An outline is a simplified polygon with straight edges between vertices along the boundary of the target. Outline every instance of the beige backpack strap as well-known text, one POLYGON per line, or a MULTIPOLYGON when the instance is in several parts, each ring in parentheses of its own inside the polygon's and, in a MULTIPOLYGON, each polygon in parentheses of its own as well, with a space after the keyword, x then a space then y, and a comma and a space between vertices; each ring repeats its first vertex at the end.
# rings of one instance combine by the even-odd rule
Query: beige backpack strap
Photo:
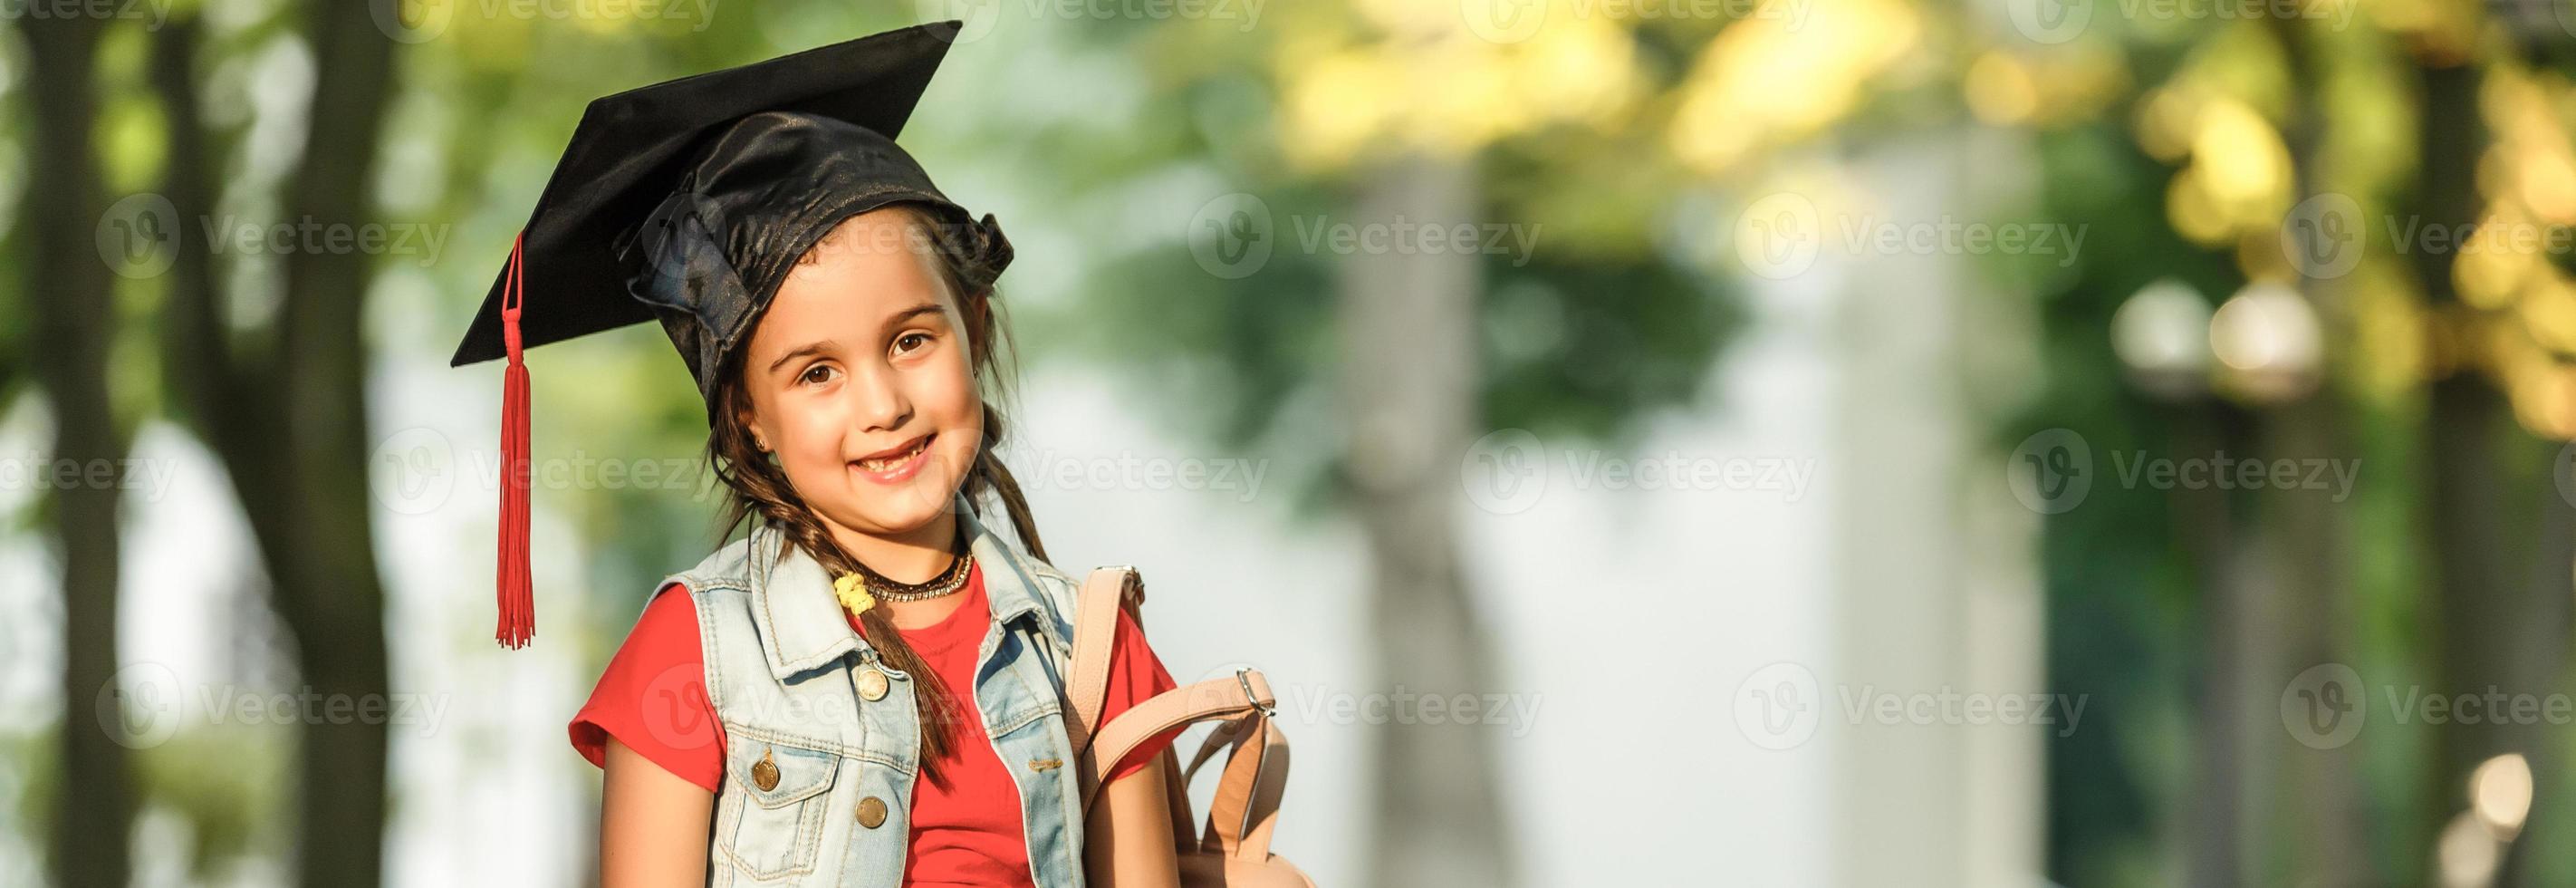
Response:
POLYGON ((1211 804, 1202 850, 1257 863, 1266 861, 1285 787, 1290 756, 1286 738, 1267 715, 1246 718, 1237 734, 1211 804))
POLYGON ((1229 676, 1195 682, 1135 704, 1098 732, 1089 749, 1079 755, 1082 764, 1081 781, 1086 815, 1109 771, 1136 746, 1167 730, 1201 721, 1266 717, 1276 702, 1263 674, 1246 667, 1229 676))
POLYGON ((1078 591, 1074 631, 1073 650, 1066 687, 1068 708, 1064 715, 1065 728, 1073 751, 1079 758, 1088 748, 1104 706, 1117 612, 1131 597, 1141 604, 1143 583, 1133 567, 1111 566, 1094 569, 1078 591))

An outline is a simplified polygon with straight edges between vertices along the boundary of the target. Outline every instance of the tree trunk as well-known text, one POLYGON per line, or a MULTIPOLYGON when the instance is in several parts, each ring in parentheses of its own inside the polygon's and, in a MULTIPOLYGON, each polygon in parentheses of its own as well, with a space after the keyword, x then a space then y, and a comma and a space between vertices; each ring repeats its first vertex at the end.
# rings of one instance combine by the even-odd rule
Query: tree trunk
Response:
MULTIPOLYGON (((285 290, 272 352, 236 353, 225 327, 224 292, 205 250, 182 250, 173 271, 167 340, 172 388, 196 432, 221 456, 246 512, 272 582, 272 602, 293 640, 301 687, 325 700, 386 700, 390 691, 381 584, 376 568, 365 460, 370 452, 365 395, 364 301, 375 257, 359 252, 298 251, 284 257, 285 290)), ((305 145, 284 204, 292 222, 355 226, 370 219, 374 164, 392 73, 391 41, 374 25, 365 3, 313 3, 308 39, 316 55, 316 78, 305 145)), ((308 886, 372 886, 380 883, 386 803, 387 726, 380 720, 307 718, 298 750, 298 881, 308 886)), ((174 117, 170 195, 187 219, 209 211, 216 195, 187 63, 197 31, 185 22, 165 32, 155 75, 174 117)))
MULTIPOLYGON (((2509 646, 2496 641, 2514 632, 2513 623, 2527 618, 2507 565, 2514 538, 2498 466, 2501 434, 2510 434, 2509 408, 2501 393, 2472 366, 2462 365, 2431 385, 2426 420, 2426 532, 2432 552, 2431 694, 2449 695, 2480 690, 2490 682, 2506 683, 2509 646)), ((2422 114, 2421 173, 2416 198, 2421 224, 2439 226, 2471 223, 2480 213, 2474 170, 2486 139, 2477 104, 2478 74, 2473 65, 2419 68, 2422 114)), ((2505 750, 2492 727, 2452 723, 2435 728, 2414 850, 2429 874, 2438 831, 2465 806, 2465 779, 2479 761, 2505 750)), ((2435 311, 2458 321, 2467 317, 2454 292, 2451 252, 2427 250, 2418 253, 2417 277, 2435 311)))
MULTIPOLYGON (((1342 408, 1350 432, 1349 483, 1368 537, 1373 566, 1370 615, 1378 674, 1420 694, 1494 691, 1489 644, 1463 586, 1453 520, 1460 498, 1455 467, 1476 419, 1475 314, 1479 273, 1474 255, 1458 252, 1415 254, 1390 252, 1345 256, 1339 323, 1342 408)), ((1496 786, 1497 758, 1490 726, 1387 723, 1374 727, 1378 766, 1368 867, 1371 884, 1415 888, 1508 886, 1513 879, 1496 786)), ((1448 223, 1478 218, 1472 171, 1454 163, 1411 158, 1387 164, 1365 178, 1354 211, 1361 221, 1391 223, 1398 218, 1448 223)))
MULTIPOLYGON (((2270 843, 2273 855, 2238 870, 2252 884, 2270 884, 2293 876, 2329 885, 2364 884, 2369 871, 2360 851, 2367 847, 2368 823, 2354 750, 2344 746, 2314 749, 2293 741, 2260 714, 2275 711, 2284 686, 2311 667, 2346 660, 2352 594, 2347 504, 2332 501, 2333 491, 2298 486, 2263 491, 2263 524, 2275 530, 2267 563, 2280 582, 2250 585, 2247 591, 2267 589, 2249 645, 2261 651, 2246 667, 2250 729, 2263 740, 2243 748, 2269 766, 2249 786, 2265 793, 2255 799, 2268 806, 2270 843)), ((2270 24, 2288 59, 2292 100, 2282 134, 2292 160, 2292 200, 2303 201, 2322 192, 2317 183, 2325 121, 2317 106, 2323 80, 2307 23, 2276 16, 2270 24)), ((2315 392, 2264 414, 2260 455, 2301 465, 2359 466, 2345 430, 2343 400, 2328 381, 2315 392)), ((2350 341, 2328 291, 2335 283, 2302 277, 2298 290, 2329 341, 2350 341)), ((2301 243, 2302 255, 2314 255, 2315 244, 2301 243)))
POLYGON ((105 369, 114 308, 112 280, 93 237, 107 211, 91 138, 96 112, 92 75, 102 22, 92 17, 22 19, 29 57, 26 89, 35 121, 22 224, 29 246, 25 295, 31 300, 35 329, 30 342, 38 379, 50 400, 55 424, 51 460, 77 467, 85 483, 56 485, 51 492, 51 523, 61 557, 65 653, 59 768, 54 789, 50 866, 53 879, 64 888, 123 888, 129 877, 128 843, 138 801, 128 751, 97 706, 104 698, 126 702, 110 689, 120 662, 116 636, 120 483, 95 483, 87 473, 98 460, 117 466, 120 480, 127 446, 112 413, 105 369))

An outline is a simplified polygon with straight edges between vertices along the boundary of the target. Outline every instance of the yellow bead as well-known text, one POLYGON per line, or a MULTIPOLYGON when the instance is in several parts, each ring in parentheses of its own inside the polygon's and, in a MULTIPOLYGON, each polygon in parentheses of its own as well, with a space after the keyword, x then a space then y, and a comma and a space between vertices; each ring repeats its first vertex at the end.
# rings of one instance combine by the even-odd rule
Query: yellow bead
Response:
POLYGON ((846 573, 835 579, 834 586, 836 596, 844 607, 854 615, 863 613, 876 604, 874 597, 865 589, 863 576, 857 573, 846 573))

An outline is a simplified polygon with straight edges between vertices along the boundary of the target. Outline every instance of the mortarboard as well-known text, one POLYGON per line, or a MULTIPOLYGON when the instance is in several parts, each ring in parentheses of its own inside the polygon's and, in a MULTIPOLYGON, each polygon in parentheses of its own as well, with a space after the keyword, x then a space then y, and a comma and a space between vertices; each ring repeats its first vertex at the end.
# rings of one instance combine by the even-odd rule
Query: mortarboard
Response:
POLYGON ((528 555, 528 398, 523 349, 649 320, 658 320, 689 367, 709 410, 728 361, 797 260, 835 225, 853 215, 899 202, 920 208, 981 256, 971 265, 996 275, 1011 260, 1012 250, 990 214, 978 221, 939 192, 917 162, 893 142, 943 58, 960 23, 948 21, 887 32, 761 62, 629 90, 591 102, 451 362, 452 367, 506 357, 497 638, 505 647, 524 647, 533 632, 528 555))

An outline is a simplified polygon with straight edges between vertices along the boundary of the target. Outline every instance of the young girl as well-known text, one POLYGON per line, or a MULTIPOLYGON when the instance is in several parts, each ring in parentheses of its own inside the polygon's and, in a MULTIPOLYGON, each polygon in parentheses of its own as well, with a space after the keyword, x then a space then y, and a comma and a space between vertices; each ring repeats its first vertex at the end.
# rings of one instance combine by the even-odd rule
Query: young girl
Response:
MULTIPOLYGON (((933 25, 611 96, 592 105, 485 311, 500 335, 471 334, 457 361, 512 358, 504 428, 513 481, 504 488, 503 641, 526 641, 523 348, 651 316, 660 320, 696 377, 711 423, 706 456, 732 496, 728 528, 747 532, 659 586, 569 728, 573 746, 603 770, 601 883, 609 888, 669 885, 1178 885, 1162 769, 1150 766, 1172 737, 1162 736, 1118 762, 1087 819, 1061 704, 1078 583, 1049 565, 1025 501, 994 452, 1005 424, 986 397, 1002 389, 994 282, 1012 254, 990 215, 978 222, 944 197, 892 139, 947 45, 933 25), (1023 546, 988 529, 976 507, 997 499, 1023 546), (614 272, 622 286, 567 272, 614 272)), ((1114 632, 1104 721, 1175 684, 1134 623, 1122 614, 1114 632)))

